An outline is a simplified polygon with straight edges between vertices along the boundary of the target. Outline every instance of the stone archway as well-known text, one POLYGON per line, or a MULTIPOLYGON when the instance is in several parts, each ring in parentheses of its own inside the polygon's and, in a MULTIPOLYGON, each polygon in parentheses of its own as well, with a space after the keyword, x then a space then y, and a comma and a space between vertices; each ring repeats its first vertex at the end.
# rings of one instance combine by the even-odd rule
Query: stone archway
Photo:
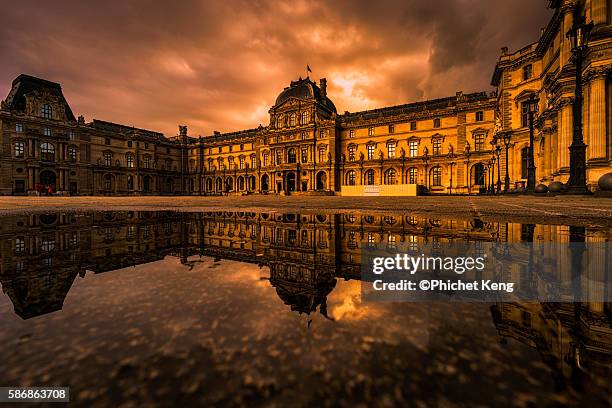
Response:
POLYGON ((269 176, 266 174, 264 174, 261 178, 261 189, 262 191, 266 191, 269 190, 269 176))
POLYGON ((48 187, 51 187, 52 191, 56 191, 56 183, 57 179, 56 174, 54 171, 50 170, 47 169, 40 172, 40 183, 42 187, 44 193, 46 193, 48 187))
POLYGON ((293 172, 289 172, 288 174, 287 172, 286 180, 287 184, 286 185, 286 189, 287 193, 295 192, 296 188, 296 174, 293 172))
POLYGON ((317 173, 316 178, 316 190, 325 190, 327 187, 327 176, 326 172, 322 171, 321 171, 317 173))

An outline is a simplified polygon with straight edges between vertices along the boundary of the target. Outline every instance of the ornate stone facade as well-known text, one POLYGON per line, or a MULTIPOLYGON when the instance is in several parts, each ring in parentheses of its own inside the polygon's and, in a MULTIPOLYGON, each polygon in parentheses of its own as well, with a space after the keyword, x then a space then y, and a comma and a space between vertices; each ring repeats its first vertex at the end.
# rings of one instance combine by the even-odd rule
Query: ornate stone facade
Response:
POLYGON ((282 91, 270 111, 269 125, 243 131, 199 137, 190 137, 186 126, 180 126, 178 136, 167 137, 160 133, 97 120, 88 123, 81 117, 76 119, 64 97, 59 84, 25 75, 17 77, 0 110, 0 127, 3 149, 0 154, 0 194, 25 194, 31 191, 60 191, 72 194, 194 194, 209 195, 229 193, 340 194, 343 186, 410 184, 435 194, 471 194, 500 189, 507 171, 510 191, 523 188, 527 179, 529 132, 526 109, 533 95, 540 98, 536 116, 534 153, 537 183, 567 182, 569 170, 569 148, 572 138, 572 106, 575 74, 566 33, 573 22, 573 11, 576 7, 595 25, 584 69, 584 136, 587 147, 587 181, 591 189, 597 189, 597 180, 611 169, 612 141, 612 88, 611 5, 606 0, 559 0, 549 2, 555 13, 538 41, 510 54, 504 47, 491 81, 497 92, 459 93, 451 97, 359 112, 339 114, 328 95, 326 80, 297 79, 282 91))

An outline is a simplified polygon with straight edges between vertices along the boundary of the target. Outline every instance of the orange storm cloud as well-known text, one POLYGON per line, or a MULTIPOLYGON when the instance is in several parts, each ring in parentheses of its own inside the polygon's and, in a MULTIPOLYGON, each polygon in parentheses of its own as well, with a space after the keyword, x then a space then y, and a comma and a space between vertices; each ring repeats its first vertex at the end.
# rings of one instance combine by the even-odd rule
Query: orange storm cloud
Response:
POLYGON ((327 78, 329 95, 341 113, 452 95, 457 91, 491 90, 489 81, 501 47, 518 48, 536 40, 551 14, 544 3, 531 0, 481 0, 315 1, 183 1, 170 3, 162 1, 61 1, 52 4, 26 0, 17 2, 0 0, 3 12, 0 18, 0 97, 5 98, 12 79, 22 72, 61 83, 66 97, 75 113, 94 118, 175 134, 178 124, 187 124, 194 135, 239 130, 268 124, 268 111, 278 94, 290 81, 306 75, 306 63, 312 68, 311 79, 327 78))

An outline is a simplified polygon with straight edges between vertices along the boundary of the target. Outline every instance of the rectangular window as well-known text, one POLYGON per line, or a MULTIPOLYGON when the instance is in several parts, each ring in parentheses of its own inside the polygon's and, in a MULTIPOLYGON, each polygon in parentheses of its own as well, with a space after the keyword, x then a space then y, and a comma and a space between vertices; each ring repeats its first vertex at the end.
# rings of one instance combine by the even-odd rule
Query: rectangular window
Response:
POLYGON ((222 148, 223 147, 219 146, 218 151, 218 153, 222 153, 222 148))
POLYGON ((148 143, 144 143, 144 149, 148 149, 149 148, 149 144, 148 143))
POLYGON ((374 160, 375 148, 375 146, 373 145, 367 145, 367 156, 368 160, 374 160))
POLYGON ((434 119, 433 123, 433 127, 436 128, 440 128, 441 126, 441 122, 440 118, 435 118, 437 119, 434 119))
POLYGON ((321 129, 319 133, 319 138, 321 139, 325 138, 325 133, 327 132, 323 129, 321 129))
POLYGON ((349 132, 349 138, 354 138, 355 136, 355 131, 351 129, 349 132))
POLYGON ((69 140, 74 141, 76 139, 76 135, 74 131, 70 131, 69 134, 69 140))
POLYGON ((255 156, 252 156, 251 159, 251 165, 250 165, 252 169, 255 169, 257 166, 257 161, 255 156))
POLYGON ((417 129, 417 123, 416 121, 412 121, 411 123, 410 121, 410 130, 412 131, 416 131, 417 129))
POLYGON ((327 161, 326 153, 326 149, 322 148, 320 148, 319 151, 319 163, 322 163, 327 161))
POLYGON ((240 157, 239 160, 239 167, 240 169, 244 169, 245 167, 245 159, 244 157, 240 157))
POLYGON ((302 161, 302 163, 307 163, 308 161, 308 150, 305 148, 304 147, 301 151, 302 161))
POLYGON ((483 111, 477 111, 475 114, 475 119, 478 123, 479 122, 484 120, 484 115, 483 111))
POLYGON ((104 153, 104 165, 107 166, 111 166, 112 164, 112 157, 111 153, 104 153))
POLYGON ((395 132, 395 128, 394 124, 391 124, 388 126, 388 130, 389 134, 393 134, 395 132))
POLYGON ((432 147, 433 153, 434 155, 438 155, 441 154, 441 148, 442 144, 441 139, 436 139, 432 140, 432 147))
POLYGON ((277 150, 276 153, 276 164, 282 164, 283 160, 282 159, 282 152, 281 150, 277 150))
POLYGON ((418 142, 416 141, 410 141, 409 144, 409 156, 412 157, 417 157, 418 155, 418 142))
POLYGON ((105 145, 110 145, 111 143, 111 142, 110 138, 105 138, 105 145))
POLYGON ((369 136, 373 136, 374 134, 374 127, 369 127, 368 130, 368 134, 369 136))
POLYGON ((17 123, 15 126, 15 131, 18 133, 22 133, 23 131, 23 125, 21 123, 17 123))
POLYGON ((349 146, 348 151, 348 160, 350 161, 354 161, 355 159, 355 146, 349 146))
POLYGON ((25 153, 25 143, 21 141, 19 141, 15 143, 15 157, 18 158, 23 158, 25 153))
POLYGON ((143 164, 144 168, 148 169, 150 166, 150 157, 148 156, 144 156, 143 160, 143 164))
POLYGON ((43 131, 44 136, 52 136, 52 129, 48 128, 44 128, 43 131))
POLYGON ((128 148, 132 148, 133 147, 133 143, 132 141, 128 141, 127 144, 128 148))
POLYGON ((68 148, 68 156, 69 160, 74 161, 78 160, 77 159, 77 148, 72 146, 68 148))
POLYGON ((269 162, 269 155, 266 153, 264 153, 263 156, 263 166, 266 167, 268 166, 269 162))
POLYGON ((527 102, 523 102, 521 105, 521 126, 524 127, 528 127, 529 125, 529 108, 530 104, 527 100, 527 102))
POLYGON ((478 134, 474 136, 474 150, 477 151, 481 151, 485 150, 485 135, 483 134, 478 134))
POLYGON ((391 143, 387 145, 388 153, 388 158, 395 158, 395 155, 396 147, 394 143, 391 143))

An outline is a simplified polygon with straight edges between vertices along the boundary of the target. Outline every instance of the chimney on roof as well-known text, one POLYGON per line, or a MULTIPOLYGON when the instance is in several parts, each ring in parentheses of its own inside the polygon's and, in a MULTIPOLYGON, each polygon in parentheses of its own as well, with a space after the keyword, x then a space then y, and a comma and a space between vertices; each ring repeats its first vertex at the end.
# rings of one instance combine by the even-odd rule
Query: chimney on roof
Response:
POLYGON ((179 135, 182 136, 187 136, 187 126, 185 125, 179 125, 179 135))
POLYGON ((326 90, 327 84, 326 78, 321 78, 320 81, 320 86, 321 92, 324 97, 326 97, 326 93, 327 89, 326 90))

